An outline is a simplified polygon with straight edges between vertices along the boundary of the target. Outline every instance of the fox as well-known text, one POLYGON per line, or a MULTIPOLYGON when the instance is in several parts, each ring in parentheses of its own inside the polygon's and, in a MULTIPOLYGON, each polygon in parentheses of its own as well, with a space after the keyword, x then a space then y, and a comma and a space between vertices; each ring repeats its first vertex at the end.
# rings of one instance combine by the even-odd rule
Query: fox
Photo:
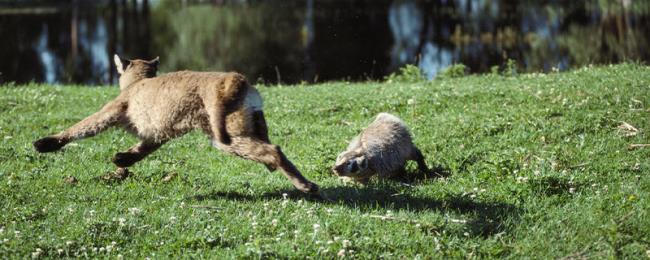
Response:
POLYGON ((279 169, 290 180, 294 187, 305 193, 318 194, 319 190, 318 185, 306 179, 282 151, 280 147, 271 143, 264 114, 262 97, 255 87, 249 84, 243 75, 235 72, 211 72, 179 71, 158 75, 159 57, 151 60, 135 59, 124 59, 115 54, 114 61, 119 77, 120 94, 103 106, 100 110, 61 132, 33 141, 36 152, 43 153, 58 151, 70 142, 94 136, 111 127, 120 127, 138 138, 139 142, 126 151, 116 153, 111 160, 121 171, 137 163, 169 141, 194 130, 201 130, 207 135, 214 147, 226 153, 263 164, 271 172, 279 169))
POLYGON ((376 176, 386 178, 398 177, 405 172, 405 165, 408 160, 412 160, 417 162, 419 172, 427 172, 428 168, 424 160, 423 154, 413 143, 411 135, 406 124, 398 117, 388 113, 379 113, 371 124, 361 131, 362 132, 350 142, 346 150, 338 155, 332 170, 337 175, 345 180, 349 180, 363 184, 367 184, 372 176, 376 176))

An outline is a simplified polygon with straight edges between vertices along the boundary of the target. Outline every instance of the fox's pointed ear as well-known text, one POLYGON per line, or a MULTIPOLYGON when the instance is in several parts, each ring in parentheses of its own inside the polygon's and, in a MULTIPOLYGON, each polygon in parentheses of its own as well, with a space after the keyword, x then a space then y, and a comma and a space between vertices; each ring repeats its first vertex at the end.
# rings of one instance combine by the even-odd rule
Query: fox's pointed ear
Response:
POLYGON ((159 64, 159 56, 157 56, 157 57, 149 61, 150 64, 156 67, 156 69, 158 68, 159 64))
POLYGON ((114 62, 116 66, 117 70, 119 74, 123 74, 126 67, 128 66, 129 62, 130 61, 121 58, 116 54, 114 54, 114 62))

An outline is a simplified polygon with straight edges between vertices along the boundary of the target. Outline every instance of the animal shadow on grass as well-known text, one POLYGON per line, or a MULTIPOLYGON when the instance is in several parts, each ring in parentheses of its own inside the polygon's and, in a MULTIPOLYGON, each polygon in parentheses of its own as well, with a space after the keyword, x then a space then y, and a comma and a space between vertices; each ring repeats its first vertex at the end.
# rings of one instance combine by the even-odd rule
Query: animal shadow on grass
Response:
POLYGON ((436 213, 443 215, 450 213, 454 215, 462 215, 462 220, 452 220, 457 224, 466 226, 462 230, 472 236, 488 237, 503 232, 507 231, 508 226, 505 222, 515 223, 521 211, 512 204, 493 201, 478 201, 459 194, 449 194, 440 199, 423 197, 415 195, 410 195, 407 187, 391 182, 383 181, 375 184, 361 187, 340 186, 332 187, 322 187, 321 192, 326 199, 310 196, 295 190, 283 190, 265 193, 259 195, 242 193, 235 191, 216 191, 186 198, 187 200, 200 202, 212 200, 259 201, 276 201, 284 198, 295 201, 302 199, 316 203, 336 205, 342 205, 359 210, 363 213, 376 213, 377 209, 397 211, 426 212, 436 213))
POLYGON ((415 169, 406 169, 403 174, 401 174, 395 177, 390 178, 389 180, 395 181, 408 184, 417 184, 428 180, 440 178, 444 178, 449 177, 451 173, 450 169, 440 165, 437 165, 432 168, 426 171, 422 171, 415 169))

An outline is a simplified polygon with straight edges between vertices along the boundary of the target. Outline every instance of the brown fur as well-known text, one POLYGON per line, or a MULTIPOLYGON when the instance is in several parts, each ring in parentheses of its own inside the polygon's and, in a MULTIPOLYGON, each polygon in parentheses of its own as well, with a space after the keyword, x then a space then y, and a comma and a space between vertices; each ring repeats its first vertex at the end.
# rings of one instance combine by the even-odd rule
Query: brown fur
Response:
POLYGON ((267 127, 261 107, 261 98, 256 89, 248 84, 244 76, 237 73, 205 72, 182 71, 165 74, 155 77, 158 63, 158 58, 151 61, 137 60, 123 60, 116 56, 115 62, 120 74, 120 83, 121 93, 99 111, 60 133, 37 140, 34 145, 37 151, 42 152, 56 151, 71 141, 95 135, 112 126, 120 126, 137 136, 142 141, 132 147, 128 151, 116 154, 112 161, 119 167, 128 167, 141 160, 171 139, 185 134, 195 129, 200 129, 211 137, 214 146, 226 152, 264 164, 271 170, 278 168, 290 179, 295 187, 304 192, 318 192, 318 186, 304 178, 295 166, 287 159, 278 146, 270 144, 267 127))

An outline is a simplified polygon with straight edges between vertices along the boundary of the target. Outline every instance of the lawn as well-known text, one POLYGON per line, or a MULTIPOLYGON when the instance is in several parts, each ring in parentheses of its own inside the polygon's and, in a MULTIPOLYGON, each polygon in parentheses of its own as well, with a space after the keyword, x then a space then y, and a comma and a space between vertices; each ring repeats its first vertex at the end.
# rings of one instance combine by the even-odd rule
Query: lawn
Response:
POLYGON ((203 258, 335 258, 340 256, 355 258, 472 258, 649 258, 650 247, 650 147, 637 147, 633 144, 650 144, 650 67, 632 64, 585 68, 565 73, 469 76, 408 83, 399 81, 358 83, 336 82, 302 86, 258 87, 264 99, 271 138, 309 179, 319 184, 325 201, 302 195, 278 172, 269 173, 264 166, 224 154, 211 147, 206 136, 198 131, 172 141, 130 169, 134 175, 121 182, 106 183, 99 177, 115 169, 109 159, 137 141, 119 128, 69 145, 58 153, 36 154, 30 142, 61 130, 99 109, 120 91, 115 87, 33 85, 0 85, 0 258, 69 257, 175 258, 179 256, 203 258), (416 164, 409 164, 409 181, 374 180, 367 187, 344 184, 328 171, 348 142, 381 111, 397 114, 407 123, 434 174, 417 174, 416 164), (70 175, 79 180, 75 185, 64 180, 70 175))

